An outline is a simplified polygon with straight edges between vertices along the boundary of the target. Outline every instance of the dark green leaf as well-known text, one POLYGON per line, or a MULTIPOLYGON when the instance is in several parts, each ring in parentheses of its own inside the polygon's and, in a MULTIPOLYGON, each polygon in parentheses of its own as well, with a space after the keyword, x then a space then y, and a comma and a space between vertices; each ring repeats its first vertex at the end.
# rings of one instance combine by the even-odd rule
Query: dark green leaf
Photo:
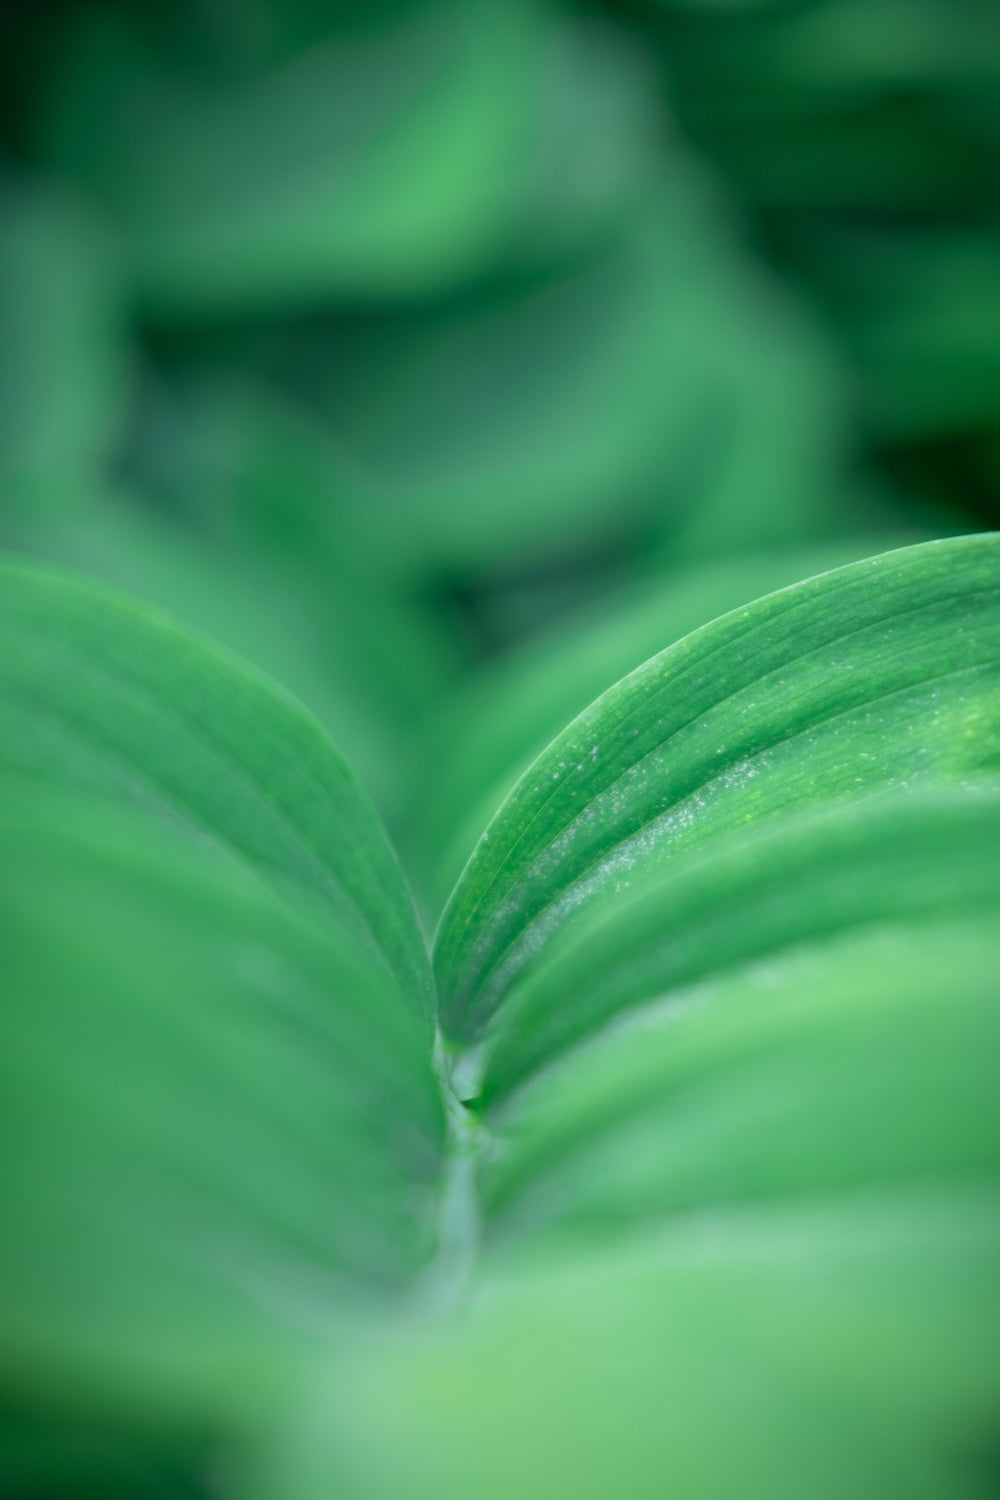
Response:
POLYGON ((990 429, 1000 424, 1000 243, 991 235, 925 234, 918 238, 902 235, 827 232, 803 237, 804 257, 831 297, 862 376, 862 388, 870 418, 878 430, 894 440, 990 429))
POLYGON ((491 285, 476 300, 462 295, 434 308, 329 321, 296 333, 275 358, 275 370, 321 414, 340 450, 344 493, 353 515, 400 569, 476 570, 561 549, 644 532, 677 537, 688 552, 809 537, 830 524, 831 492, 837 485, 843 430, 838 384, 825 346, 783 301, 749 275, 729 245, 695 167, 679 156, 660 195, 610 244, 558 272, 491 285), (770 348, 767 371, 760 370, 761 339, 770 348))
POLYGON ((41 1415, 26 1408, 0 1409, 0 1495, 18 1500, 207 1500, 207 1490, 196 1480, 196 1470, 206 1468, 202 1454, 197 1462, 164 1437, 139 1434, 112 1421, 62 1414, 41 1415))
POLYGON ((434 289, 475 267, 503 231, 518 197, 525 115, 532 109, 537 22, 531 7, 511 0, 372 7, 281 57, 187 67, 150 49, 139 27, 107 7, 86 12, 61 47, 40 132, 48 165, 85 183, 116 219, 124 235, 141 292, 158 313, 183 314, 308 305, 333 293, 398 296, 434 289))

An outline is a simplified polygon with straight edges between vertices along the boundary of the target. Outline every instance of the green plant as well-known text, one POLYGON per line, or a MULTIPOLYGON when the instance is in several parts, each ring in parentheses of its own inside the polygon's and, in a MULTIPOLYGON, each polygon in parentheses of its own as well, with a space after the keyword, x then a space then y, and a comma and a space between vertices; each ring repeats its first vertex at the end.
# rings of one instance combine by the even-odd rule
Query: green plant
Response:
POLYGON ((209 1471, 227 1493, 257 1497, 409 1497, 986 1495, 994 1478, 1000 1320, 996 983, 1000 967, 1000 537, 974 536, 892 551, 779 591, 696 630, 607 690, 533 761, 480 838, 446 905, 430 962, 400 866, 365 796, 319 727, 281 690, 218 648, 84 578, 12 560, 0 572, 0 766, 4 787, 0 913, 3 936, 0 1373, 21 1437, 4 1448, 4 1493, 178 1493, 209 1471))

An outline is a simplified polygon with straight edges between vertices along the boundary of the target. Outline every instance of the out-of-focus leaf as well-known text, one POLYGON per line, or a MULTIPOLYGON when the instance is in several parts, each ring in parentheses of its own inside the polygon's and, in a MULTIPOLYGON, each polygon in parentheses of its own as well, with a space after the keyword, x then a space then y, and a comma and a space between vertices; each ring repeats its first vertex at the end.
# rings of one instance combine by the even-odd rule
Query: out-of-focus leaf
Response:
POLYGON ((407 750, 415 728, 459 670, 461 647, 427 603, 413 593, 388 588, 377 559, 343 513, 335 459, 321 430, 291 404, 245 378, 179 381, 141 402, 145 415, 133 424, 127 473, 137 491, 94 494, 69 518, 0 523, 0 544, 86 571, 168 610, 234 648, 294 692, 320 719, 385 817, 398 818, 403 786, 408 777, 407 750))
POLYGON ((341 454, 344 488, 360 526, 379 539, 387 566, 467 572, 562 550, 569 534, 575 546, 681 532, 704 507, 702 546, 716 547, 732 528, 731 545, 813 536, 831 527, 831 496, 821 476, 838 465, 843 445, 838 383, 824 348, 804 331, 781 295, 741 268, 710 196, 691 163, 678 152, 661 196, 615 243, 556 273, 506 280, 477 296, 403 314, 361 314, 318 324, 288 339, 272 366, 324 418, 341 454), (758 335, 768 337, 774 376, 760 377, 758 335), (783 442, 775 441, 779 408, 783 442))
POLYGON ((0 1410, 0 1495, 25 1500, 206 1500, 209 1490, 198 1482, 198 1470, 206 1465, 193 1460, 186 1447, 109 1421, 66 1414, 42 1416, 23 1407, 0 1410))
POLYGON ((834 232, 829 225, 822 235, 802 235, 798 243, 806 263, 830 296, 859 367, 868 420, 882 435, 898 439, 1000 427, 1000 237, 929 233, 918 236, 834 232))
POLYGON ((588 609, 494 663, 484 664, 430 720, 423 749, 413 765, 420 791, 411 797, 410 847, 438 910, 454 885, 477 838, 524 771, 566 725, 607 688, 665 647, 711 620, 773 590, 870 554, 875 538, 811 548, 742 555, 667 572, 588 609))
POLYGON ((3 1100, 0 1361, 5 1385, 36 1401, 47 1396, 208 1421, 249 1408, 280 1382, 290 1351, 306 1340, 329 1337, 342 1301, 398 1286, 433 1249, 431 1210, 443 1141, 442 1114, 425 1025, 371 951, 327 912, 300 912, 214 851, 149 822, 61 796, 49 804, 5 780, 5 813, 0 888, 5 977, 0 1064, 3 1100))
POLYGON ((700 381, 692 376, 688 350, 696 363, 709 356, 697 344, 706 273, 695 264, 690 234, 682 227, 675 243, 647 230, 563 274, 505 287, 492 295, 430 311, 359 319, 313 333, 290 352, 291 375, 302 395, 311 394, 338 443, 357 491, 356 509, 383 538, 386 555, 460 569, 552 546, 570 525, 578 537, 607 527, 611 505, 647 512, 664 504, 658 481, 669 456, 693 422, 700 381))
POLYGON ((321 40, 258 67, 177 68, 177 59, 154 54, 124 9, 88 9, 60 50, 39 127, 46 161, 90 188, 121 228, 141 292, 150 308, 169 314, 307 306, 332 294, 403 295, 439 288, 476 265, 504 229, 517 196, 527 117, 533 104, 537 22, 534 7, 510 0, 412 3, 355 10, 321 40))
POLYGON ((87 204, 66 189, 10 178, 0 182, 0 517, 72 510, 94 482, 121 420, 126 370, 124 312, 110 239, 87 204))
POLYGON ((571 914, 608 889, 625 889, 641 870, 706 846, 713 837, 758 825, 792 805, 842 804, 876 791, 996 777, 1000 760, 1000 538, 987 534, 912 547, 857 563, 775 594, 705 626, 632 673, 593 704, 539 756, 497 814, 471 858, 442 919, 436 954, 444 1032, 467 1044, 481 1037, 511 985, 571 914))
POLYGON ((772 14, 731 15, 681 22, 671 36, 674 53, 693 107, 717 119, 741 123, 791 121, 850 109, 888 92, 906 89, 961 95, 994 86, 1000 79, 1000 50, 991 0, 957 0, 949 5, 936 0, 821 0, 817 3, 772 6, 772 14))
POLYGON ((681 509, 674 532, 667 534, 660 549, 671 563, 770 546, 787 546, 848 533, 870 522, 854 494, 858 479, 852 471, 844 371, 825 333, 781 288, 734 258, 728 289, 717 288, 714 301, 726 332, 717 336, 714 371, 706 375, 706 398, 702 413, 701 443, 694 448, 678 497, 681 509))
POLYGON ((458 1500, 474 1493, 478 1500, 548 1500, 556 1494, 603 1500, 610 1494, 655 1500, 670 1492, 697 1500, 743 1500, 750 1494, 800 1500, 803 1492, 829 1500, 985 1500, 995 1487, 995 1414, 1000 1392, 995 1351, 1000 1322, 1000 1291, 994 1267, 1000 1250, 1000 1210, 990 1185, 971 1183, 826 1204, 798 1204, 700 1215, 603 1255, 551 1257, 486 1283, 462 1320, 396 1340, 373 1341, 299 1402, 268 1467, 259 1457, 248 1469, 252 1493, 287 1500, 320 1500, 333 1492, 353 1500, 458 1500))
POLYGON ((403 734, 455 671, 460 648, 411 591, 387 586, 380 536, 367 536, 350 510, 341 456, 327 431, 309 412, 270 387, 238 373, 189 373, 164 398, 159 416, 137 427, 132 470, 142 490, 183 520, 207 550, 230 555, 261 574, 270 572, 279 588, 297 596, 312 618, 316 644, 326 655, 324 671, 356 697, 370 700, 372 710, 403 734))
MULTIPOLYGON (((965 526, 991 520, 990 492, 971 446, 972 434, 996 423, 995 317, 996 183, 1000 177, 1000 33, 992 0, 820 0, 807 4, 673 4, 649 19, 659 40, 675 106, 688 132, 753 212, 769 251, 783 268, 831 298, 831 330, 841 333, 859 374, 857 408, 874 440, 897 447, 928 437, 962 437, 962 446, 948 456, 939 498, 965 526)), ((904 481, 918 505, 927 495, 925 454, 905 454, 904 481)))
MULTIPOLYGON (((346 609, 343 632, 335 630, 321 602, 276 563, 273 567, 185 530, 150 506, 121 495, 96 497, 87 513, 51 524, 5 528, 4 543, 20 552, 86 572, 164 610, 208 634, 275 678, 318 718, 383 813, 394 804, 402 773, 398 763, 402 727, 384 710, 384 679, 375 681, 362 611, 352 622, 346 609)), ((418 633, 415 621, 409 643, 418 633)))
POLYGON ((609 17, 568 15, 547 30, 541 39, 537 139, 525 154, 522 189, 524 202, 511 229, 505 258, 522 265, 540 264, 572 254, 617 234, 624 223, 643 211, 676 146, 667 142, 667 127, 651 60, 623 27, 612 25, 609 17))
MULTIPOLYGON (((724 843, 702 859, 689 858, 655 875, 626 899, 612 893, 576 928, 568 922, 544 962, 515 987, 494 1027, 486 1071, 486 1097, 502 1096, 563 1051, 600 1032, 602 1058, 616 1051, 603 1029, 610 1020, 653 1002, 667 1001, 663 1046, 670 1047, 671 997, 690 991, 692 1011, 727 1009, 710 998, 711 981, 754 965, 752 977, 732 980, 732 995, 745 994, 748 1013, 770 1002, 770 988, 793 989, 780 978, 782 965, 791 971, 804 1005, 812 1006, 807 979, 795 974, 799 948, 887 925, 902 929, 901 941, 873 965, 873 972, 889 968, 914 929, 937 917, 982 912, 995 927, 1000 896, 1000 799, 964 792, 944 800, 928 794, 811 816, 793 812, 771 828, 724 843), (706 986, 710 997, 696 1003, 699 984, 706 986)), ((677 1025, 678 1038, 688 1030, 715 1023, 699 1014, 677 1025)), ((677 1089, 666 1079, 664 1094, 684 1092, 679 1040, 677 1089)), ((837 989, 814 963, 832 1005, 837 989)), ((558 1089, 543 1085, 544 1113, 558 1089)), ((781 1043, 772 1037, 771 1062, 782 1056, 781 1043)), ((843 1017, 851 1018, 855 1002, 843 999, 843 1017)), ((642 1042, 633 1037, 633 1056, 641 1055, 642 1042)), ((607 1078, 616 1077, 616 1065, 609 1061, 607 1078)), ((991 1131, 983 1129, 985 1150, 991 1131)), ((771 1142, 775 1162, 781 1151, 771 1142)))
POLYGON ((1000 81, 1000 44, 991 0, 960 0, 956 6, 907 0, 823 0, 814 4, 773 6, 772 13, 680 17, 664 24, 663 43, 681 116, 742 192, 769 208, 874 212, 974 210, 991 192, 997 169, 996 144, 981 118, 1000 81))
POLYGON ((314 720, 276 686, 224 652, 159 615, 82 578, 11 560, 0 566, 0 765, 57 785, 85 790, 140 806, 227 850, 275 886, 318 901, 353 921, 426 1017, 431 1010, 429 965, 414 910, 392 849, 363 791, 314 720))
POLYGON ((997 169, 997 145, 968 125, 958 112, 936 99, 928 101, 901 93, 837 117, 799 122, 791 130, 785 122, 753 131, 736 127, 716 133, 706 142, 722 168, 746 195, 770 210, 916 214, 920 212, 943 215, 966 212, 991 192, 997 169))

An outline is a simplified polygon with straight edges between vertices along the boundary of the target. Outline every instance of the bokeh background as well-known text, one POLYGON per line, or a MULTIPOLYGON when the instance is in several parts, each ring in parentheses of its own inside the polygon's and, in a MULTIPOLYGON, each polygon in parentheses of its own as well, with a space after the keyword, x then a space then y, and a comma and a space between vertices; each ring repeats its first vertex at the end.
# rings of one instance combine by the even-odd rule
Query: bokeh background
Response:
MULTIPOLYGON (((1000 0, 133 0, 0 0, 0 547, 83 570, 171 612, 247 657, 309 705, 357 771, 400 849, 428 934, 477 836, 524 766, 594 695, 689 630, 772 589, 892 546, 1000 525, 1000 0)), ((835 1212, 804 1261, 795 1235, 733 1272, 695 1267, 681 1299, 644 1289, 642 1268, 611 1283, 554 1279, 437 1352, 391 1351, 373 1409, 392 1415, 370 1450, 404 1471, 409 1392, 458 1411, 437 1452, 528 1452, 543 1486, 606 1402, 603 1326, 623 1328, 620 1402, 671 1411, 677 1473, 732 1475, 749 1454, 768 1494, 779 1466, 789 1495, 834 1494, 796 1465, 856 1459, 872 1493, 945 1494, 910 1431, 970 1433, 961 1494, 986 1495, 997 1472, 995 1381, 995 1236, 924 1261, 906 1239, 881 1241, 857 1285, 875 1288, 874 1314, 840 1266, 835 1212), (876 1487, 881 1390, 908 1422, 898 1489, 876 1487), (506 1427, 467 1371, 483 1368, 533 1412, 506 1427), (776 1324, 791 1353, 783 1383, 769 1384, 753 1360, 776 1324), (568 1400, 552 1445, 548 1395, 579 1365, 584 1396, 568 1400), (798 1357, 833 1350, 830 1383, 798 1383, 798 1357), (939 1369, 943 1416, 899 1371, 939 1369), (714 1400, 739 1414, 733 1452, 717 1436, 714 1400), (661 1349, 685 1352, 664 1388, 661 1349)), ((160 1040, 121 1041, 111 1025, 149 966, 152 1017, 194 1010, 215 980, 187 905, 151 916, 156 886, 124 899, 80 858, 54 884, 53 908, 125 958, 64 982, 77 949, 54 950, 60 997, 82 991, 83 1007, 37 1011, 25 1034, 100 1056, 114 1120, 138 1118, 128 1072, 133 1052, 156 1080, 160 1040)), ((87 1417, 84 1379, 55 1431, 45 1411, 0 1401, 0 1500, 122 1495, 174 1500, 237 1492, 207 1436, 87 1417)), ((252 1104, 238 1088, 187 1105, 178 1162, 210 1138, 209 1185, 257 1130, 252 1104)), ((943 1059, 972 1100, 954 1139, 989 1096, 987 1044, 953 1062, 963 1038, 996 1036, 986 999, 943 1059)), ((129 1293, 148 1287, 123 1253, 94 1278, 109 1294, 108 1347, 129 1346, 129 1293)), ((936 946, 933 928, 908 956, 935 1005, 970 950, 936 946)), ((286 1159, 240 1153, 238 1188, 270 1208, 286 1159)), ((25 1179, 75 1144, 71 1101, 24 1169, 25 1179)), ((900 1077, 916 1091, 937 1032, 911 1027, 900 1077)), ((126 1202, 113 1153, 104 1186, 157 1232, 166 1213, 154 1193, 126 1202)), ((323 1123, 321 1169, 339 1158, 323 1090, 303 1103, 323 1123)), ((38 1285, 69 1256, 64 1238, 45 1242, 38 1285)), ((170 1064, 150 1106, 175 1123, 170 1064)), ((350 1412, 358 1373, 350 1361, 337 1400, 350 1412)), ((897 1065, 894 1031, 869 1068, 897 1065)), ((904 1086, 889 1121, 913 1128, 904 1086)), ((329 1409, 306 1416, 327 1443, 329 1409)), ((33 877, 15 854, 11 890, 33 877)), ((658 1474, 657 1445, 633 1461, 658 1474)), ((331 1494, 324 1467, 309 1496, 331 1494)), ((934 1091, 918 1098, 933 1128, 934 1091)))
POLYGON ((894 544, 996 525, 1000 511, 1000 15, 995 0, 620 0, 586 6, 531 0, 7 0, 0 11, 0 545, 83 568, 167 608, 242 652, 306 700, 354 765, 401 846, 428 925, 482 823, 527 759, 596 692, 686 630, 775 586, 894 544))

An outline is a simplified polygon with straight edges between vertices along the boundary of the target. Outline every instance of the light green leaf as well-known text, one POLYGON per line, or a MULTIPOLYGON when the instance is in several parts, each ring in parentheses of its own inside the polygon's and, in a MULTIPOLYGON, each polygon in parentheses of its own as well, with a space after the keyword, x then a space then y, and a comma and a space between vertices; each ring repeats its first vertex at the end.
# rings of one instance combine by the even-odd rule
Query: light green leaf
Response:
POLYGON ((1000 1317, 996 1261, 1000 1248, 1000 1214, 994 1193, 971 1184, 951 1192, 921 1191, 867 1201, 704 1215, 601 1255, 551 1257, 486 1282, 462 1320, 361 1346, 345 1367, 301 1394, 268 1462, 256 1453, 247 1468, 251 1494, 281 1500, 322 1500, 334 1492, 358 1500, 464 1500, 549 1500, 553 1497, 712 1500, 854 1496, 869 1500, 987 1500, 995 1475, 994 1416, 1000 1391, 995 1353, 1000 1317))
POLYGON ((429 964, 409 894, 387 838, 361 789, 317 724, 275 685, 210 643, 176 626, 170 619, 76 576, 8 560, 0 565, 0 766, 61 786, 136 805, 224 848, 273 886, 347 917, 394 974, 414 1005, 429 1019, 432 1008, 429 964))
MULTIPOLYGON (((569 1238, 619 1232, 634 1219, 661 1218, 715 1205, 872 1191, 905 1182, 991 1176, 995 1169, 1000 1110, 990 1069, 1000 1034, 995 978, 1000 960, 1000 873, 995 805, 973 854, 916 818, 909 847, 925 844, 913 875, 901 875, 904 840, 897 839, 896 862, 855 854, 855 862, 812 882, 812 901, 826 900, 835 915, 802 923, 790 868, 780 896, 764 870, 765 893, 754 914, 763 927, 779 913, 793 919, 773 949, 746 942, 739 960, 724 952, 687 986, 669 968, 663 996, 559 1061, 490 1115, 498 1135, 497 1160, 485 1169, 484 1196, 487 1218, 501 1237, 556 1232, 569 1238), (870 899, 873 886, 895 874, 900 884, 880 901, 870 899), (854 880, 865 912, 849 914, 854 880)), ((750 898, 730 908, 737 926, 752 923, 750 898)))
POLYGON ((868 560, 786 589, 705 626, 635 671, 591 706, 540 755, 505 803, 477 847, 442 919, 436 958, 446 1035, 466 1043, 480 1039, 514 981, 571 914, 608 889, 625 890, 643 867, 664 863, 723 834, 749 828, 794 805, 845 804, 872 793, 945 782, 991 780, 1000 766, 1000 537, 978 536, 914 547, 868 560))
POLYGON ((4 1384, 32 1397, 76 1393, 115 1397, 117 1411, 162 1401, 162 1412, 244 1413, 280 1382, 291 1352, 311 1339, 328 1339, 345 1304, 396 1288, 429 1257, 443 1142, 442 1110, 424 1024, 372 953, 326 912, 299 913, 228 859, 175 833, 61 796, 50 804, 5 781, 5 799, 22 810, 4 817, 0 904, 5 960, 5 1003, 0 1021, 4 1122, 0 1177, 5 1229, 1 1246, 0 1364, 4 1384))
POLYGON ((742 1500, 747 1494, 863 1496, 868 1500, 984 1500, 991 1487, 1000 1305, 996 1269, 1000 1229, 995 1167, 1000 1115, 993 1064, 1000 1041, 998 798, 955 793, 858 808, 849 825, 827 816, 827 865, 809 873, 801 826, 773 836, 754 886, 750 842, 723 905, 747 939, 767 916, 785 926, 785 952, 686 992, 565 1058, 487 1117, 494 1131, 481 1169, 488 1253, 469 1306, 444 1326, 362 1341, 324 1383, 308 1382, 270 1453, 250 1467, 259 1494, 317 1500, 335 1486, 356 1500, 573 1495, 742 1500), (783 892, 773 889, 773 856, 798 847, 802 862, 788 861, 783 892), (844 932, 823 908, 835 886, 851 919, 844 932))

